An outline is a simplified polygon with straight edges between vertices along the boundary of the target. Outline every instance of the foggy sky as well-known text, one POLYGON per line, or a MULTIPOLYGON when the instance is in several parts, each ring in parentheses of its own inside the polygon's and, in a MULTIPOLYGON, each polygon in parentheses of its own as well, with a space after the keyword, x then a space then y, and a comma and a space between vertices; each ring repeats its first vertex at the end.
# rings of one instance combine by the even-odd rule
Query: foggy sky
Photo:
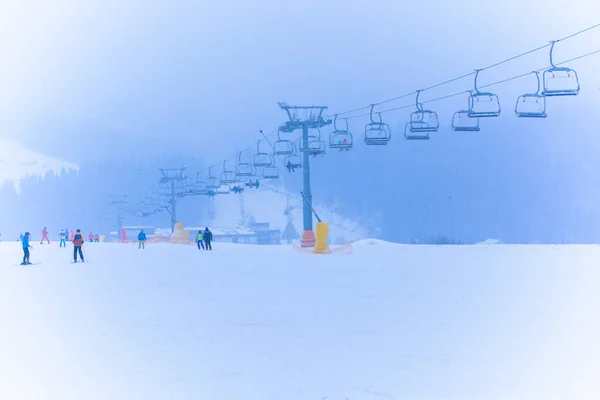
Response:
MULTIPOLYGON (((29 146, 77 161, 90 156, 103 158, 104 152, 90 152, 91 145, 107 151, 118 141, 126 154, 134 153, 142 156, 178 148, 183 141, 189 151, 216 150, 226 156, 258 139, 258 129, 269 131, 286 119, 277 106, 277 100, 297 104, 314 103, 328 105, 333 113, 383 100, 450 78, 540 45, 597 22, 600 7, 584 0, 566 3, 557 1, 493 1, 356 2, 311 0, 293 3, 266 1, 192 1, 150 2, 133 0, 119 1, 3 1, 0 12, 0 34, 8 40, 1 41, 1 136, 18 137, 29 146), (71 149, 75 136, 80 144, 75 155, 71 149)), ((588 50, 599 36, 595 31, 582 40, 574 39, 557 52, 566 56, 588 50)), ((548 56, 544 50, 527 61, 545 64, 548 56)), ((490 79, 506 77, 500 69, 490 71, 490 79)))
MULTIPOLYGON (((268 1, 66 1, 3 0, 0 7, 0 127, 0 138, 15 139, 34 150, 80 164, 97 160, 142 159, 175 154, 196 155, 207 165, 231 157, 259 139, 259 128, 268 132, 287 119, 276 103, 328 105, 330 114, 360 107, 419 89, 494 63, 598 23, 600 6, 587 1, 431 1, 411 2, 383 1, 305 1, 292 3, 268 1)), ((600 106, 599 55, 571 64, 580 74, 582 89, 578 97, 550 101, 547 121, 517 121, 512 112, 517 95, 536 90, 532 76, 493 88, 500 96, 504 114, 496 121, 485 121, 481 136, 458 137, 448 127, 453 112, 466 106, 466 95, 427 105, 440 113, 441 130, 428 143, 405 143, 401 131, 412 109, 383 114, 393 131, 393 143, 385 149, 360 146, 344 160, 334 153, 314 163, 316 193, 337 197, 359 209, 382 200, 380 190, 385 190, 389 215, 398 211, 403 219, 424 220, 423 207, 436 203, 439 220, 449 195, 455 195, 464 218, 477 219, 510 202, 511 206, 495 217, 499 222, 508 211, 524 217, 539 201, 531 196, 536 187, 571 187, 563 193, 552 193, 546 198, 556 210, 584 205, 598 213, 596 189, 590 185, 598 165, 597 111, 600 106), (340 176, 353 180, 352 189, 340 176), (476 211, 470 204, 487 204, 476 211)), ((547 49, 482 73, 482 85, 548 65, 547 49)), ((600 28, 557 45, 556 62, 600 49, 600 28)), ((421 101, 472 88, 471 77, 422 94, 421 101)), ((367 118, 352 119, 349 126, 360 143, 367 118)), ((413 103, 413 97, 384 105, 386 109, 413 103)))

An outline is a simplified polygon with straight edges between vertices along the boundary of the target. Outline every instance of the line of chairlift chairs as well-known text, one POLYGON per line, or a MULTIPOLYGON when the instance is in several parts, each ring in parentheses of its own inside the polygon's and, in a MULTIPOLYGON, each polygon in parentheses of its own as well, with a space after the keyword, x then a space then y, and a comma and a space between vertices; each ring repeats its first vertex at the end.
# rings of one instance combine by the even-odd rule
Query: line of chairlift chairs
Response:
MULTIPOLYGON (((316 133, 310 133, 307 142, 300 139, 293 141, 280 137, 280 131, 272 146, 272 152, 261 151, 261 141, 259 141, 252 162, 244 161, 240 152, 235 170, 228 168, 226 162, 223 163, 223 169, 217 177, 210 168, 208 177, 205 181, 198 177, 193 189, 211 195, 219 194, 238 193, 245 188, 258 188, 260 179, 279 179, 279 169, 275 164, 275 156, 282 158, 284 165, 292 172, 302 167, 302 154, 307 153, 314 156, 325 155, 327 144, 322 140, 320 130, 316 129, 316 133)), ((541 80, 538 71, 532 72, 537 78, 537 92, 520 95, 516 102, 514 113, 520 118, 546 118, 546 97, 565 96, 573 96, 579 94, 580 86, 576 71, 566 67, 557 67, 553 61, 553 51, 555 42, 551 42, 550 57, 551 67, 544 71, 541 80)), ((468 108, 455 112, 452 119, 452 129, 459 132, 480 131, 479 118, 497 118, 501 112, 500 102, 497 95, 491 92, 483 92, 478 89, 477 81, 481 70, 475 70, 474 90, 468 91, 468 108)), ((405 125, 404 135, 406 140, 428 140, 430 133, 439 131, 439 120, 436 111, 424 109, 419 100, 420 90, 416 91, 416 110, 411 113, 409 122, 405 125)), ((377 146, 386 145, 391 141, 391 131, 389 125, 383 122, 380 112, 373 113, 375 105, 371 105, 370 122, 365 126, 364 139, 365 144, 377 146)), ((353 135, 348 128, 348 120, 344 119, 345 124, 343 128, 338 127, 336 114, 333 122, 334 128, 329 137, 329 148, 344 151, 352 149, 354 145, 353 135)))

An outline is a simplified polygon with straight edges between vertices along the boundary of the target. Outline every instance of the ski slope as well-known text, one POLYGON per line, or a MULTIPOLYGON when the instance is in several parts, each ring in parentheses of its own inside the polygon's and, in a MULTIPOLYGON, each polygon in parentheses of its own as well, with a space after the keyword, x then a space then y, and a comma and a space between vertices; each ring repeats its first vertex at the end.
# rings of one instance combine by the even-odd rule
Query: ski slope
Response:
POLYGON ((22 256, 18 243, 0 243, 0 399, 87 399, 167 399, 254 400, 277 399, 312 400, 426 399, 465 400, 597 399, 600 395, 600 275, 598 246, 407 246, 369 240, 355 243, 353 255, 318 256, 294 253, 289 246, 252 246, 215 243, 213 252, 198 252, 193 246, 155 244, 140 252, 133 245, 88 243, 85 249, 89 264, 70 264, 72 249, 35 245, 31 259, 43 264, 24 267, 16 266, 22 256))

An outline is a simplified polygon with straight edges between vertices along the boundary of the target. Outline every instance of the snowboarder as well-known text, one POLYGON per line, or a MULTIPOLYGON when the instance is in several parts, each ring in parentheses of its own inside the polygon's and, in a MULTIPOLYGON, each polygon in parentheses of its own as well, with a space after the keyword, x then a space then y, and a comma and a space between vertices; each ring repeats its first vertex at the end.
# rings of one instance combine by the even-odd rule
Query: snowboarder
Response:
POLYGON ((197 234, 196 239, 198 250, 202 249, 202 250, 206 249, 204 248, 203 239, 203 234, 201 230, 199 230, 197 234))
POLYGON ((213 251, 212 250, 211 242, 213 238, 213 235, 211 231, 210 231, 207 226, 204 231, 202 236, 205 244, 205 249, 213 251))
POLYGON ((30 244, 30 236, 29 232, 26 232, 24 236, 23 234, 22 241, 22 246, 24 255, 23 258, 21 265, 30 265, 31 263, 29 259, 30 257, 30 253, 29 248, 31 247, 30 244))
POLYGON ((45 239, 49 245, 50 243, 48 236, 47 227, 44 227, 42 233, 42 238, 40 244, 44 244, 43 243, 45 239))
POLYGON ((60 233, 59 234, 60 241, 59 243, 59 247, 66 247, 66 244, 67 232, 65 229, 61 229, 60 233))
POLYGON ((143 228, 138 235, 138 249, 145 249, 145 243, 147 239, 145 232, 144 233, 143 228))
POLYGON ((82 263, 83 261, 84 263, 84 256, 82 251, 82 247, 84 243, 84 239, 82 234, 81 233, 80 229, 77 229, 77 230, 73 237, 74 253, 74 262, 77 263, 77 255, 78 253, 82 263))

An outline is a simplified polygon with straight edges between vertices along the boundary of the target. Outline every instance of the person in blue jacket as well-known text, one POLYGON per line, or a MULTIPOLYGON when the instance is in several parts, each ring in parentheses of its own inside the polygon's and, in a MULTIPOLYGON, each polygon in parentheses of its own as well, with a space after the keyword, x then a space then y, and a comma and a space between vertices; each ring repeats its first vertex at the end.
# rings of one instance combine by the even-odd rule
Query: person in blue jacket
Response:
POLYGON ((144 233, 143 228, 138 235, 138 249, 145 249, 145 243, 147 239, 145 232, 144 233))
POLYGON ((21 265, 30 265, 31 263, 29 259, 30 257, 30 253, 29 248, 31 247, 30 244, 30 234, 31 233, 27 232, 23 235, 22 242, 22 246, 24 254, 23 259, 21 265))

